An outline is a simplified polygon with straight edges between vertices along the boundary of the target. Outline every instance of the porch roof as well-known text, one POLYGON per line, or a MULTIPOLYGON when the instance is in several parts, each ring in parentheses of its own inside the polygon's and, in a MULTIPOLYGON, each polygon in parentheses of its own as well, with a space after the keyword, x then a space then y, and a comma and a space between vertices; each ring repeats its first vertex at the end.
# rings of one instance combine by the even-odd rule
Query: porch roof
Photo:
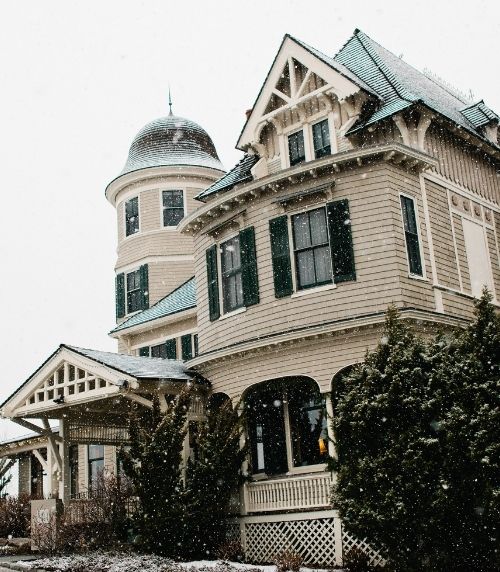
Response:
POLYGON ((99 400, 118 395, 125 389, 125 394, 131 390, 131 384, 135 384, 135 391, 141 392, 143 386, 147 394, 151 389, 151 382, 159 387, 165 384, 184 384, 195 380, 195 374, 185 367, 183 361, 127 355, 84 348, 61 344, 57 350, 47 358, 34 373, 11 394, 0 406, 1 414, 6 417, 35 416, 56 411, 61 412, 67 407, 83 405, 89 401, 99 400), (68 367, 73 367, 73 377, 69 376, 68 367))
POLYGON ((181 360, 173 360, 158 358, 135 356, 82 348, 61 344, 65 347, 100 364, 110 367, 115 370, 132 376, 137 379, 155 379, 162 380, 167 379, 181 381, 189 381, 193 379, 193 374, 186 368, 181 360))

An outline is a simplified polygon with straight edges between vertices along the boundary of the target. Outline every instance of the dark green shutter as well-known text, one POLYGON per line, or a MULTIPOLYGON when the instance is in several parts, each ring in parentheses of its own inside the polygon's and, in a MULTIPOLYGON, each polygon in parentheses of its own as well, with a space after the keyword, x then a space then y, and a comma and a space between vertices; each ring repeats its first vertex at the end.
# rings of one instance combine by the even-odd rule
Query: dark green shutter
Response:
POLYGON ((291 295, 293 291, 288 228, 288 217, 286 215, 275 218, 269 221, 273 272, 275 295, 277 299, 291 295))
POLYGON ((187 334, 182 336, 181 337, 182 359, 185 361, 191 359, 192 357, 192 338, 191 334, 187 334))
POLYGON ((141 309, 143 310, 149 308, 149 296, 148 273, 148 265, 146 264, 140 267, 139 271, 141 295, 141 309))
POLYGON ((242 274, 243 298, 245 306, 250 306, 259 303, 259 288, 257 266, 255 243, 255 234, 254 227, 250 227, 243 230, 239 233, 242 274))
POLYGON ((145 357, 149 357, 150 353, 150 349, 149 346, 145 346, 147 347, 143 347, 139 348, 139 356, 145 357))
POLYGON ((124 273, 119 273, 121 274, 116 275, 116 317, 117 319, 121 318, 125 316, 125 278, 124 273))
POLYGON ((176 339, 168 339, 170 340, 166 340, 165 344, 166 352, 166 358, 169 359, 177 359, 177 354, 176 339))
POLYGON ((193 338, 194 350, 194 355, 195 357, 199 355, 198 335, 199 334, 194 334, 193 338))
POLYGON ((356 279, 354 256, 351 231, 351 224, 348 200, 344 199, 327 204, 327 213, 334 280, 337 283, 356 279))
POLYGON ((208 300, 209 304, 209 317, 211 321, 218 319, 220 315, 219 293, 217 263, 217 248, 215 244, 206 251, 207 273, 208 300))

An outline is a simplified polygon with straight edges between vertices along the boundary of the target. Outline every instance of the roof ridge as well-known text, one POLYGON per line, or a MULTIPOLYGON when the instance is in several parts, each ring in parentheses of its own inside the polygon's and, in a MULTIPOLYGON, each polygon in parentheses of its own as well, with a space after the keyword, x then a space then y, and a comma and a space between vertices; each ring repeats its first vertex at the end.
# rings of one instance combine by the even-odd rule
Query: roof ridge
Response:
POLYGON ((396 57, 398 57, 395 54, 374 40, 369 36, 357 28, 351 39, 355 37, 359 40, 361 45, 380 70, 400 98, 412 102, 418 99, 415 95, 409 92, 397 79, 395 75, 376 52, 372 48, 369 44, 369 42, 373 42, 396 57))

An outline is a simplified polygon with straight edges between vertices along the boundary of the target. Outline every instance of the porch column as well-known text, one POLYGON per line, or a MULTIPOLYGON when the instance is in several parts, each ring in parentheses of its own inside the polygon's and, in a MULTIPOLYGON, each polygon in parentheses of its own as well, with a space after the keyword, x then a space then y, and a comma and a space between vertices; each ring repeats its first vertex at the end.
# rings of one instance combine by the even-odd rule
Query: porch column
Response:
POLYGON ((69 455, 68 428, 68 422, 66 418, 61 418, 60 423, 59 434, 62 438, 62 442, 59 444, 59 448, 61 460, 61 467, 59 477, 59 497, 65 505, 69 502, 70 496, 70 478, 69 455))
MULTIPOLYGON (((334 413, 333 406, 330 393, 325 394, 325 400, 327 415, 327 423, 328 445, 328 453, 330 457, 336 457, 336 451, 334 439, 334 435, 332 426, 334 417, 334 413)), ((334 483, 336 481, 336 474, 334 471, 332 475, 334 483)))

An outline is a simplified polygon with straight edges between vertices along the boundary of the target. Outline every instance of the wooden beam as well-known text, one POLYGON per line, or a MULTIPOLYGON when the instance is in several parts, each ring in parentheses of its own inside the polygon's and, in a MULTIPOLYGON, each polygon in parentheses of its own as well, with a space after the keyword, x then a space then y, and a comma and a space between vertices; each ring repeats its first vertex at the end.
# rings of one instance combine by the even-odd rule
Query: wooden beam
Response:
POLYGON ((132 401, 133 401, 149 408, 152 409, 153 405, 152 401, 149 400, 137 394, 133 393, 124 393, 123 395, 132 401))
POLYGON ((25 420, 25 419, 13 417, 10 420, 40 435, 47 437, 52 434, 55 441, 62 442, 62 438, 60 436, 53 433, 49 425, 49 430, 44 429, 35 424, 25 420))
MULTIPOLYGON (((59 447, 55 439, 53 434, 47 434, 50 449, 55 459, 58 466, 58 470, 62 472, 62 461, 61 456, 59 451, 59 447)), ((42 420, 44 427, 48 433, 51 432, 50 423, 49 425, 48 419, 44 418, 42 420)))
POLYGON ((2 467, 0 470, 0 478, 4 477, 4 475, 11 469, 15 462, 15 459, 10 458, 2 467))
POLYGON ((42 466, 45 472, 48 473, 48 468, 47 461, 45 460, 37 449, 33 449, 32 453, 38 460, 42 466))

